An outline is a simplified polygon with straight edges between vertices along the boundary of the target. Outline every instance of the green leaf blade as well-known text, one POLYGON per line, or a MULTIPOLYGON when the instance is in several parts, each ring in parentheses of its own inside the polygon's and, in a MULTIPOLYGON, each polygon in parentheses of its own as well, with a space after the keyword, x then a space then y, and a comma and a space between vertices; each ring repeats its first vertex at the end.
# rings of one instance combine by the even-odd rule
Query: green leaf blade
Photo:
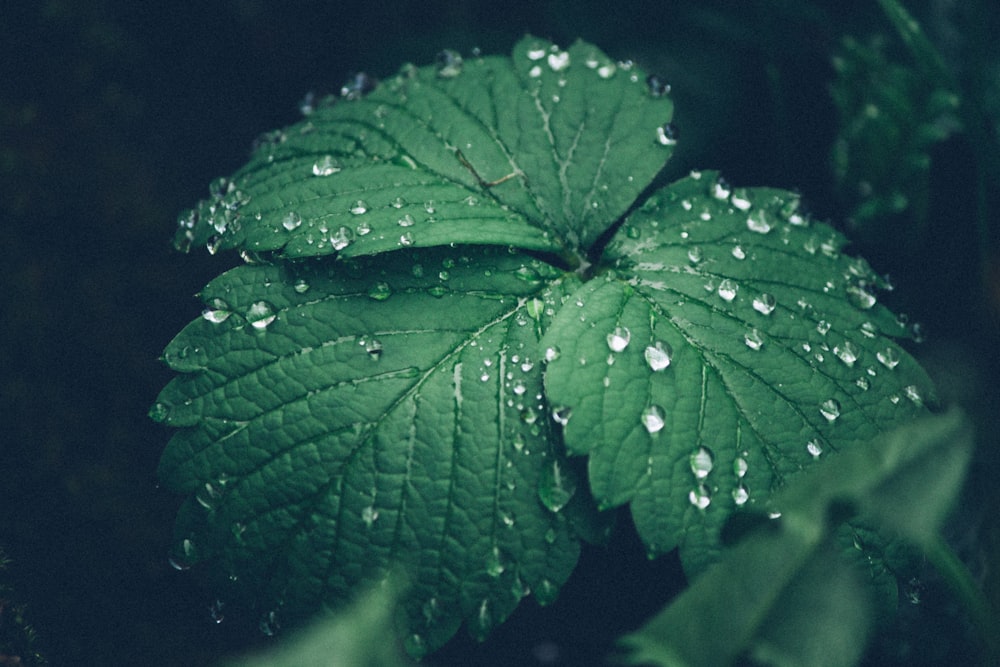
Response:
POLYGON ((862 261, 842 254, 843 239, 833 229, 800 217, 795 196, 766 188, 735 191, 706 172, 681 181, 658 193, 628 220, 608 253, 619 265, 614 273, 581 287, 555 319, 543 344, 572 347, 548 366, 545 385, 552 404, 572 410, 564 431, 569 452, 590 455, 590 475, 597 501, 610 506, 629 502, 636 525, 653 553, 680 545, 687 568, 695 571, 715 557, 719 527, 731 513, 760 505, 788 476, 837 451, 868 440, 890 426, 922 413, 934 394, 923 371, 891 338, 909 333, 876 299, 882 280, 862 261), (614 338, 616 331, 628 331, 628 342, 614 338))
POLYGON ((573 569, 579 548, 566 512, 551 511, 537 496, 543 468, 561 460, 547 421, 526 418, 527 411, 546 415, 537 349, 544 316, 536 303, 555 302, 559 292, 544 288, 545 266, 512 254, 471 251, 464 256, 442 253, 398 257, 407 271, 326 265, 244 266, 225 274, 204 290, 205 302, 219 306, 224 299, 231 314, 221 322, 195 321, 176 338, 165 357, 183 372, 158 398, 167 424, 182 427, 164 453, 159 473, 166 484, 190 495, 178 521, 179 560, 218 560, 219 569, 253 591, 264 606, 292 619, 339 602, 398 564, 411 576, 412 593, 404 605, 412 650, 419 654, 440 646, 465 619, 474 635, 484 636, 532 590, 547 602, 573 569), (276 317, 258 330, 247 315, 263 295, 276 317))
POLYGON ((457 71, 408 66, 362 99, 345 99, 317 110, 305 122, 266 136, 250 163, 229 179, 221 179, 212 186, 212 196, 181 218, 174 244, 181 248, 204 245, 212 252, 229 248, 294 258, 335 254, 342 257, 371 255, 407 247, 429 247, 452 244, 489 244, 581 256, 628 208, 669 157, 671 147, 657 140, 657 128, 671 119, 671 100, 649 94, 641 72, 629 65, 617 65, 594 47, 580 41, 565 51, 544 40, 528 37, 515 46, 512 57, 471 58, 457 71))

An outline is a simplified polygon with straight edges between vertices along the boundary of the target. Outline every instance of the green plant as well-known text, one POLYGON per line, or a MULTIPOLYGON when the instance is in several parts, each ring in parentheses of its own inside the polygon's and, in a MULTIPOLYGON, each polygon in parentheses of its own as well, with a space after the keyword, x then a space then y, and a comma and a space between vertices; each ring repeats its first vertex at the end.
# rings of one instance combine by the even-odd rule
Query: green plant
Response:
MULTIPOLYGON (((895 340, 911 335, 907 326, 878 301, 884 282, 864 260, 845 254, 843 236, 802 212, 797 194, 771 188, 735 187, 715 172, 699 171, 666 186, 656 180, 677 139, 667 85, 581 41, 567 49, 527 36, 507 59, 442 53, 436 66, 408 67, 377 86, 361 75, 296 126, 263 136, 247 166, 212 185, 211 196, 179 220, 177 248, 237 249, 247 262, 212 281, 201 294, 207 309, 166 348, 164 359, 178 374, 151 409, 152 418, 178 428, 160 462, 161 479, 188 497, 177 520, 177 567, 208 560, 235 596, 241 590, 262 607, 265 624, 297 622, 325 607, 336 608, 397 566, 407 573, 398 626, 410 653, 419 657, 447 642, 463 621, 482 639, 530 593, 542 604, 553 600, 576 564, 581 540, 597 540, 609 529, 609 508, 627 505, 650 557, 677 548, 692 578, 719 559, 726 525, 771 509, 772 495, 791 477, 925 414, 935 396, 925 373, 895 340)), ((781 511, 821 524, 835 497, 781 511)), ((819 526, 799 545, 810 554, 829 535, 819 526)), ((865 558, 886 559, 864 543, 865 558)), ((864 505, 867 489, 847 498, 864 505)))

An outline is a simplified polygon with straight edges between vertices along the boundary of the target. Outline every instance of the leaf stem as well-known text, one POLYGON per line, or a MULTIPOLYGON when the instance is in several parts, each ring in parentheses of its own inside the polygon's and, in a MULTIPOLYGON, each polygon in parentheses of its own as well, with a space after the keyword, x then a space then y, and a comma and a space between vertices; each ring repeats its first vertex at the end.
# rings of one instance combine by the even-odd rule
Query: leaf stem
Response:
POLYGON ((1000 664, 1000 624, 987 599, 963 563, 942 537, 938 535, 926 545, 924 550, 927 558, 947 582, 952 592, 965 609, 981 639, 985 653, 984 664, 1000 664))

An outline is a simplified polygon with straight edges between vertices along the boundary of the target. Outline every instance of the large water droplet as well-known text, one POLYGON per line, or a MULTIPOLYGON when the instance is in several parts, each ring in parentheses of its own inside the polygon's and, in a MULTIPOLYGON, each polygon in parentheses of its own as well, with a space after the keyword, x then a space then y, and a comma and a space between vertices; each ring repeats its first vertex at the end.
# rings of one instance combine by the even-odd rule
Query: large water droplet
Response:
POLYGON ((760 350, 764 344, 764 340, 763 338, 757 329, 752 329, 744 334, 744 341, 748 348, 752 350, 760 350))
POLYGON ((228 319, 231 314, 229 305, 223 300, 219 298, 214 298, 209 301, 207 306, 202 313, 202 317, 206 320, 214 324, 220 324, 228 319))
POLYGON ((656 139, 659 144, 666 146, 673 146, 677 144, 679 133, 676 127, 673 123, 666 123, 656 128, 656 139))
POLYGON ((806 449, 808 453, 814 458, 819 458, 823 451, 822 447, 817 440, 812 440, 807 443, 806 449))
POLYGON ((755 209, 747 216, 746 224, 748 229, 756 233, 765 234, 770 232, 772 228, 765 209, 755 209))
POLYGON ((575 477, 564 470, 562 461, 554 460, 543 468, 541 479, 539 483, 539 496, 544 505, 552 512, 558 512, 563 509, 575 494, 577 489, 577 483, 575 477))
POLYGON ((544 358, 546 362, 551 362, 557 360, 561 355, 561 349, 557 346, 550 346, 545 350, 544 354, 544 358))
POLYGON ((841 344, 835 345, 833 349, 834 354, 847 366, 852 367, 857 360, 859 355, 858 348, 850 341, 845 341, 841 344))
POLYGON ((720 281, 717 290, 718 295, 724 300, 731 303, 736 297, 738 290, 738 286, 736 282, 727 278, 720 281))
POLYGON ((262 300, 252 304, 248 310, 246 315, 246 319, 256 330, 263 330, 276 320, 277 315, 273 306, 267 302, 262 300))
POLYGON ((568 67, 570 63, 570 56, 568 52, 564 51, 550 53, 547 58, 547 62, 550 68, 554 71, 560 71, 568 67))
POLYGON ((463 58, 458 52, 450 49, 446 49, 439 52, 436 57, 437 75, 442 78, 453 78, 457 76, 461 73, 463 64, 463 58))
POLYGON ((887 348, 876 353, 876 357, 880 363, 890 370, 895 368, 900 362, 900 358, 898 353, 895 348, 887 347, 887 348))
POLYGON ((672 349, 667 343, 658 341, 653 345, 647 347, 644 352, 644 357, 651 370, 655 372, 663 370, 670 366, 672 358, 672 349))
POLYGON ((863 310, 871 309, 875 304, 877 300, 875 296, 866 287, 859 285, 851 285, 846 288, 849 301, 855 306, 863 310))
POLYGON ((362 215, 366 213, 369 208, 367 203, 363 200, 358 200, 350 207, 350 212, 355 215, 362 215))
POLYGON ((149 418, 158 423, 163 423, 169 418, 170 410, 170 406, 162 402, 156 402, 149 410, 148 414, 149 418))
POLYGON ((626 349, 630 342, 631 333, 627 327, 616 327, 612 332, 608 334, 606 338, 608 346, 613 352, 621 352, 626 349))
POLYGON ((368 291, 368 296, 377 301, 383 301, 387 299, 391 296, 392 292, 391 286, 386 282, 380 281, 373 284, 368 291))
POLYGON ((753 309, 764 315, 769 315, 776 309, 776 300, 774 296, 768 293, 763 293, 756 297, 755 297, 752 303, 753 309))
POLYGON ((334 232, 330 236, 330 244, 333 249, 339 251, 350 245, 354 238, 354 231, 345 226, 341 226, 334 232))
POLYGON ((714 455, 708 448, 701 446, 690 455, 690 467, 695 477, 700 480, 705 478, 712 471, 714 463, 714 455))
POLYGON ((551 413, 554 421, 563 426, 567 424, 572 414, 572 408, 564 406, 553 408, 551 413))
POLYGON ((326 155, 314 163, 312 167, 312 175, 320 177, 326 177, 341 171, 341 168, 331 155, 326 155))
POLYGON ((400 235, 399 240, 399 244, 403 246, 408 246, 412 245, 414 241, 413 236, 409 231, 400 235))
POLYGON ((302 222, 301 216, 297 213, 293 211, 289 211, 282 219, 282 225, 287 231, 292 231, 300 226, 302 222))
POLYGON ((656 433, 663 429, 665 425, 665 412, 663 408, 657 405, 652 405, 645 408, 641 415, 641 421, 643 425, 649 433, 656 433))
POLYGON ((820 405, 820 411, 823 417, 832 423, 841 415, 841 407, 839 403, 836 399, 828 399, 820 405))
POLYGON ((749 501, 749 492, 746 486, 741 483, 732 491, 732 495, 734 502, 737 506, 742 506, 749 501))
POLYGON ((711 494, 708 488, 704 485, 700 485, 696 488, 691 490, 688 497, 690 503, 699 509, 704 510, 711 504, 711 494))

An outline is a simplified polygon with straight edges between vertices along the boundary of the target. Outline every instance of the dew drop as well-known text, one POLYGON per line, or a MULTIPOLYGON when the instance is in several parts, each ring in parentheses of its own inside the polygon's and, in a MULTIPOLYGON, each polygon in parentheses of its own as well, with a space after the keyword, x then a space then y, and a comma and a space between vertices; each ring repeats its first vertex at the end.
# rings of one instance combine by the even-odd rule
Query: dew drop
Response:
POLYGON ((732 248, 731 253, 734 258, 738 260, 744 260, 746 257, 746 253, 741 245, 737 244, 732 248))
POLYGON ((701 248, 697 246, 692 246, 694 247, 689 248, 687 254, 689 261, 693 264, 699 263, 702 259, 702 252, 701 248))
POLYGON ((876 353, 876 357, 881 364, 890 370, 895 368, 900 362, 900 358, 898 352, 894 349, 896 348, 889 347, 876 353))
POLYGON ((356 226, 356 231, 359 236, 364 236, 370 233, 372 229, 369 223, 363 221, 356 226))
POLYGON ((389 284, 383 281, 379 281, 372 285, 369 289, 367 293, 370 298, 379 301, 383 301, 389 298, 392 294, 392 290, 389 284))
POLYGON ((505 568, 499 547, 494 546, 487 557, 486 562, 486 570, 488 575, 495 578, 500 576, 505 570, 505 568))
POLYGON ((764 315, 769 315, 776 309, 776 300, 774 296, 768 293, 763 293, 753 299, 752 306, 756 311, 764 315))
POLYGON ((371 528, 374 523, 379 517, 379 512, 373 506, 369 505, 362 510, 361 514, 361 518, 367 528, 371 528))
POLYGON ((823 417, 827 419, 828 422, 833 422, 841 415, 841 407, 838 401, 834 399, 828 399, 820 405, 820 411, 823 417))
POLYGON ((752 206, 752 201, 749 192, 744 188, 734 190, 730 199, 731 204, 740 211, 748 211, 752 206))
POLYGON ((659 144, 666 146, 673 146, 677 144, 679 134, 676 126, 672 123, 666 123, 656 128, 656 139, 659 144))
POLYGON ((341 171, 341 167, 337 164, 331 155, 326 155, 314 163, 312 167, 312 173, 314 176, 323 177, 329 176, 341 171))
POLYGON ((293 231, 301 225, 302 219, 300 215, 293 211, 286 213, 282 220, 282 226, 289 231, 293 231))
POLYGON ((914 405, 919 406, 923 405, 923 400, 918 388, 914 385, 908 385, 903 390, 904 394, 914 405))
POLYGON ((365 350, 371 359, 376 361, 381 358, 383 351, 383 345, 378 339, 372 338, 364 341, 363 345, 365 350))
POLYGON ((401 197, 397 196, 389 203, 393 208, 400 209, 406 204, 405 200, 401 197))
POLYGON ((569 66, 570 62, 570 57, 569 53, 565 51, 553 53, 548 54, 547 62, 550 68, 554 71, 561 71, 569 66))
POLYGON ((744 337, 744 341, 748 348, 752 350, 760 350, 764 344, 764 340, 763 338, 757 329, 752 329, 746 333, 744 337))
POLYGON ((170 412, 170 407, 166 404, 162 402, 156 402, 150 409, 148 413, 149 418, 158 423, 163 423, 169 418, 170 412))
POLYGON ((552 417, 559 425, 565 426, 571 417, 572 413, 572 409, 569 407, 558 407, 552 409, 552 417))
POLYGON ((646 83, 650 96, 656 98, 663 97, 669 94, 671 90, 670 84, 668 83, 659 76, 654 74, 649 74, 646 79, 646 83))
POLYGON ((559 512, 568 504, 577 491, 577 485, 575 477, 563 470, 563 463, 556 459, 543 468, 541 479, 539 483, 539 497, 544 505, 552 512, 559 512))
POLYGON ((354 236, 354 232, 349 228, 345 226, 341 226, 336 231, 331 234, 329 238, 332 249, 339 251, 342 250, 352 243, 354 236))
POLYGON ((746 486, 740 484, 732 491, 732 495, 734 502, 737 506, 742 506, 749 501, 749 492, 746 486))
POLYGON ((210 300, 207 306, 202 313, 202 317, 206 320, 214 324, 220 324, 228 319, 231 313, 229 306, 224 300, 217 298, 210 300))
POLYGON ((741 457, 737 457, 734 461, 733 468, 734 473, 738 479, 742 479, 746 474, 748 470, 748 463, 745 458, 741 457))
POLYGON ((821 321, 817 322, 816 329, 819 334, 825 336, 830 330, 832 325, 828 321, 824 320, 819 320, 821 321))
POLYGON ((256 330, 263 330, 276 320, 277 315, 272 305, 265 301, 257 301, 251 305, 246 314, 246 319, 256 330))
POLYGON ((361 215, 365 214, 368 210, 368 204, 363 200, 357 200, 349 209, 352 214, 357 215, 361 215))
POLYGON ((657 405, 652 405, 644 409, 641 415, 641 422, 648 432, 652 434, 658 432, 664 428, 665 424, 665 412, 663 408, 657 405))
POLYGON ((863 310, 871 309, 875 304, 877 300, 875 296, 863 286, 859 285, 851 285, 846 288, 849 301, 856 307, 863 310))
POLYGON ((400 235, 399 240, 399 244, 403 246, 408 246, 412 245, 414 241, 411 233, 407 232, 400 235))
POLYGON ((812 440, 807 443, 806 447, 807 451, 814 459, 820 457, 823 451, 822 447, 817 440, 812 440))
POLYGON ((716 178, 710 192, 715 199, 722 200, 727 200, 730 196, 732 192, 732 188, 727 179, 721 175, 716 178))
POLYGON ((692 505, 701 510, 707 509, 711 502, 711 494, 707 487, 700 485, 696 488, 691 490, 688 495, 689 501, 692 505))
POLYGON ((766 234, 771 231, 772 227, 768 219, 767 213, 762 209, 756 209, 749 214, 746 221, 747 228, 755 233, 766 234))
POLYGON ((844 341, 842 344, 834 346, 833 351, 836 356, 846 365, 849 367, 853 367, 858 358, 858 348, 850 341, 844 341))
POLYGON ((717 290, 718 295, 724 300, 731 303, 736 297, 738 290, 738 285, 732 280, 727 278, 720 281, 717 290))
POLYGON ((627 327, 616 327, 606 338, 608 346, 613 352, 622 352, 627 348, 630 342, 631 333, 627 327))
POLYGON ((305 279, 299 278, 294 282, 293 287, 294 291, 299 294, 304 294, 310 289, 310 285, 308 283, 305 279))
POLYGON ((672 358, 672 348, 666 342, 657 341, 655 344, 647 347, 644 352, 644 357, 651 370, 655 372, 661 371, 670 366, 672 358))
POLYGON ((703 446, 693 452, 690 457, 690 466, 695 478, 700 480, 705 478, 712 471, 714 463, 714 454, 707 448, 703 446))
POLYGON ((544 354, 544 358, 546 362, 550 362, 554 361, 559 358, 561 354, 561 349, 557 346, 550 346, 545 350, 544 354))
POLYGON ((441 78, 453 78, 457 76, 461 73, 463 64, 463 58, 458 52, 450 49, 446 49, 439 52, 436 57, 437 72, 437 76, 441 78))

